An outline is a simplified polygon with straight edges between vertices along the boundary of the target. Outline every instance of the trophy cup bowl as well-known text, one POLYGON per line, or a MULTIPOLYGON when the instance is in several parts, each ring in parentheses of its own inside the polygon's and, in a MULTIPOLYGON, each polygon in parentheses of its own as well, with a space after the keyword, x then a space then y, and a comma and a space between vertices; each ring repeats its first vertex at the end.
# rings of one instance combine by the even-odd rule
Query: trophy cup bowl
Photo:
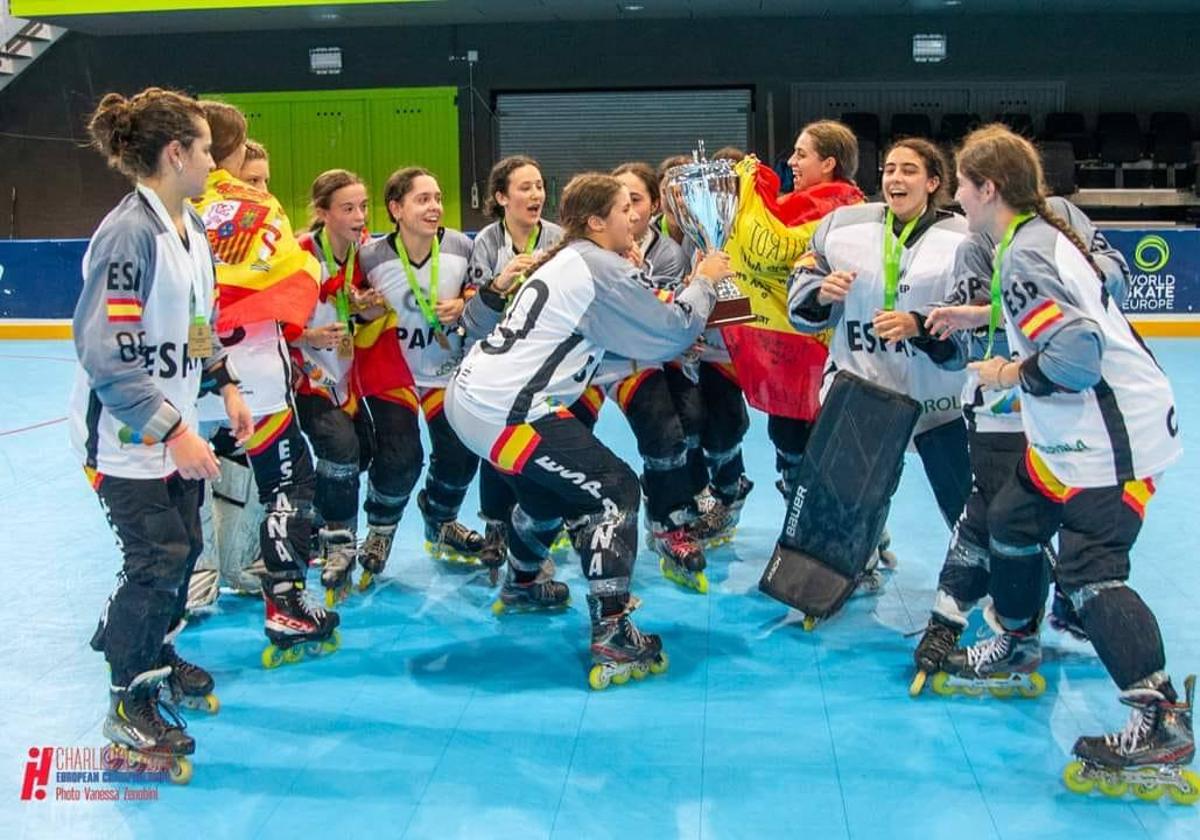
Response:
MULTIPOLYGON (((667 171, 664 201, 681 228, 696 245, 702 254, 714 249, 722 249, 729 238, 738 206, 740 189, 738 177, 731 162, 724 160, 711 161, 700 159, 693 162, 674 167, 667 171)), ((708 327, 726 326, 754 320, 750 300, 730 278, 724 278, 714 283, 717 300, 707 322, 708 327)))

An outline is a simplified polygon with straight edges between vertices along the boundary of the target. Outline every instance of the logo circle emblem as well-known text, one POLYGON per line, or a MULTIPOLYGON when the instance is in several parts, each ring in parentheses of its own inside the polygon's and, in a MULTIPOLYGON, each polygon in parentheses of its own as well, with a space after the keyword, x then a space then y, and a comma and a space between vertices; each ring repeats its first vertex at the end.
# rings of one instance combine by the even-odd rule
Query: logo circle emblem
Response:
POLYGON ((1169 247, 1165 239, 1159 235, 1151 234, 1142 238, 1137 244, 1134 255, 1134 261, 1138 269, 1147 273, 1152 273, 1160 270, 1168 263, 1170 254, 1169 247))

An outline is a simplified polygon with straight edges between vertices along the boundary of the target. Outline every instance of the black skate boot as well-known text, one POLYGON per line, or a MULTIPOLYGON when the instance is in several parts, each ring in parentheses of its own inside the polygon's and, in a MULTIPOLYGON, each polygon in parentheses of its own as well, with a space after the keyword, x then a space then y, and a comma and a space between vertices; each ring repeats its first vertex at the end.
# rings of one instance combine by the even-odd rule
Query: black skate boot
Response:
POLYGON ((213 691, 215 684, 213 677, 204 669, 181 658, 172 643, 168 642, 163 645, 160 661, 161 665, 170 667, 171 672, 165 683, 174 705, 201 710, 214 715, 219 711, 220 703, 213 691))
POLYGON ((1054 595, 1049 623, 1055 630, 1067 633, 1081 641, 1088 641, 1089 637, 1072 602, 1056 585, 1054 595))
POLYGON ((506 576, 498 597, 492 606, 493 614, 500 615, 506 611, 528 612, 535 611, 562 611, 570 605, 570 591, 568 585, 554 579, 540 569, 531 580, 518 581, 519 573, 510 562, 507 566, 506 576))
MULTIPOLYGON (((331 608, 349 597, 352 586, 352 576, 358 552, 356 536, 353 530, 344 528, 323 528, 320 534, 322 561, 321 581, 325 591, 325 603, 327 608, 331 608)), ((270 582, 264 582, 264 593, 270 585, 270 582)))
POLYGON ((417 502, 425 522, 425 548, 434 559, 453 565, 476 567, 481 564, 479 555, 484 546, 484 537, 455 519, 449 520, 438 520, 430 514, 426 491, 419 491, 417 502))
POLYGON ((1046 680, 1036 671, 1041 661, 1041 652, 1036 621, 1019 630, 998 633, 974 645, 964 648, 955 648, 946 655, 941 670, 935 676, 932 684, 933 692, 947 697, 959 691, 970 696, 980 696, 986 688, 996 697, 1008 698, 1016 691, 1021 697, 1034 698, 1045 692, 1046 680))
POLYGON ((479 553, 479 559, 481 564, 488 569, 490 582, 493 586, 497 583, 500 569, 506 565, 508 557, 508 543, 507 526, 503 523, 493 520, 486 520, 483 545, 479 553))
POLYGON ((382 573, 387 563, 397 527, 396 523, 391 525, 369 525, 368 534, 360 548, 358 557, 362 570, 357 586, 360 591, 365 591, 372 586, 375 578, 382 573))
POLYGON ((934 612, 914 652, 914 661, 918 670, 909 688, 909 694, 914 697, 918 696, 923 688, 929 674, 941 671, 948 654, 955 649, 964 627, 934 612))
POLYGON ((1195 749, 1192 721, 1195 675, 1185 679, 1185 697, 1183 702, 1169 700, 1163 690, 1170 684, 1166 681, 1157 688, 1140 688, 1123 691, 1120 700, 1134 710, 1123 730, 1099 736, 1084 736, 1076 741, 1073 751, 1078 760, 1068 764, 1063 773, 1064 784, 1073 792, 1087 794, 1097 785, 1102 793, 1111 797, 1121 797, 1131 788, 1136 798, 1152 801, 1167 793, 1177 804, 1195 804, 1200 798, 1200 775, 1183 768, 1194 759, 1195 749))
POLYGON ((703 510, 697 520, 689 526, 693 536, 705 548, 715 548, 731 542, 735 532, 745 500, 754 485, 748 477, 741 475, 732 498, 727 500, 717 493, 712 494, 713 505, 707 510, 703 510))
POLYGON ((341 620, 337 612, 327 611, 309 599, 303 581, 280 581, 273 584, 265 584, 263 590, 266 612, 264 631, 271 643, 262 651, 261 660, 264 668, 272 669, 282 664, 291 664, 301 661, 307 653, 315 656, 331 654, 340 647, 340 633, 336 630, 341 620))
POLYGON ((170 673, 170 668, 161 667, 135 676, 127 687, 111 686, 110 691, 110 709, 103 725, 103 736, 112 743, 105 751, 105 764, 108 769, 132 772, 165 772, 174 784, 186 784, 192 779, 192 764, 185 756, 194 753, 195 741, 185 733, 186 724, 173 707, 161 699, 162 688, 170 673), (166 712, 169 720, 163 718, 159 709, 166 712))
POLYGON ((622 685, 632 676, 636 680, 641 680, 649 673, 660 674, 666 671, 669 660, 662 648, 661 638, 655 634, 642 634, 632 621, 629 615, 639 602, 630 595, 622 612, 610 615, 601 615, 601 599, 592 595, 587 597, 591 619, 591 652, 593 665, 589 672, 588 681, 591 688, 601 691, 611 683, 622 685))
POLYGON ((686 525, 668 530, 651 530, 651 545, 660 557, 660 570, 667 579, 679 585, 703 594, 708 593, 709 585, 705 571, 706 561, 701 544, 686 525))

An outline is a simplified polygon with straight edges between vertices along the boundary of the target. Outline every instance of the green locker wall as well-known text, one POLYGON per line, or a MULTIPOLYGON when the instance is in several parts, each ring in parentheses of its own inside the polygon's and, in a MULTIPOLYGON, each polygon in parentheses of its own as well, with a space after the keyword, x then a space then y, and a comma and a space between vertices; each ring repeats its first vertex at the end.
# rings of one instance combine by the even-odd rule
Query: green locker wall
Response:
POLYGON ((271 189, 288 212, 294 227, 300 230, 308 220, 308 196, 312 180, 322 171, 337 167, 350 169, 365 179, 371 201, 369 224, 372 231, 381 233, 391 228, 381 195, 388 176, 396 169, 410 165, 421 165, 435 173, 442 187, 446 226, 461 228, 461 191, 459 157, 459 122, 456 87, 250 93, 204 94, 239 107, 247 116, 250 137, 263 143, 270 156, 272 174, 271 189))

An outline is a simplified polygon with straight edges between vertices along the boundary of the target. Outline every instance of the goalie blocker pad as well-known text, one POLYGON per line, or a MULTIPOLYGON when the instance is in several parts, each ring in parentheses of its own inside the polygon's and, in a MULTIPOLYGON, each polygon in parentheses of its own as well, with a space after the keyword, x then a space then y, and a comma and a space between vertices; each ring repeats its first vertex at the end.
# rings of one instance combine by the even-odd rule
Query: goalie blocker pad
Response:
POLYGON ((806 450, 788 507, 781 537, 758 585, 764 593, 817 619, 836 613, 854 590, 883 532, 890 500, 900 479, 904 454, 921 411, 917 401, 844 371, 838 372, 822 406, 806 450))

